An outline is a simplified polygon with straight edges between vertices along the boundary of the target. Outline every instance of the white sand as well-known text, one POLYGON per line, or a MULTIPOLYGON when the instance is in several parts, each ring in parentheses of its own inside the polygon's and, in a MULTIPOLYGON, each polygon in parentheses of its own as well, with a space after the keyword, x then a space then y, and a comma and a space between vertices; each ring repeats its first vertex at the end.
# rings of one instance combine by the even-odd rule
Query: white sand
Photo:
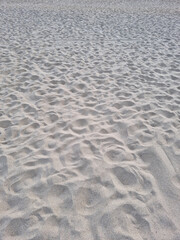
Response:
POLYGON ((116 1, 104 0, 64 1, 0 0, 0 240, 180 240, 180 66, 180 28, 180 1, 148 1, 138 0, 116 1))

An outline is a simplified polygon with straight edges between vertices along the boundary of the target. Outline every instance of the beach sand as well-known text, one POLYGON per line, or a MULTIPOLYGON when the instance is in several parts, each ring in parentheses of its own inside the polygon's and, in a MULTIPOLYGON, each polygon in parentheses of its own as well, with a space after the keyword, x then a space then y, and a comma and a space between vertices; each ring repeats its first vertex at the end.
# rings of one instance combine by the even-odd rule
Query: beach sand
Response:
POLYGON ((0 0, 0 240, 180 240, 180 41, 180 1, 129 0, 119 1, 102 0, 66 1, 0 0))

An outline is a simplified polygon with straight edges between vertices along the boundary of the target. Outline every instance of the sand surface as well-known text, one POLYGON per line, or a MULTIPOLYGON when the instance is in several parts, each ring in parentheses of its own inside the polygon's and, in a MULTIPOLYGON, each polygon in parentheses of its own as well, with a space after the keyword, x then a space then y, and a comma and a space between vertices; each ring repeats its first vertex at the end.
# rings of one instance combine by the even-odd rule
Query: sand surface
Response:
POLYGON ((102 0, 66 1, 0 0, 0 240, 180 240, 180 64, 180 2, 167 0, 161 1, 130 0, 118 1, 102 0))

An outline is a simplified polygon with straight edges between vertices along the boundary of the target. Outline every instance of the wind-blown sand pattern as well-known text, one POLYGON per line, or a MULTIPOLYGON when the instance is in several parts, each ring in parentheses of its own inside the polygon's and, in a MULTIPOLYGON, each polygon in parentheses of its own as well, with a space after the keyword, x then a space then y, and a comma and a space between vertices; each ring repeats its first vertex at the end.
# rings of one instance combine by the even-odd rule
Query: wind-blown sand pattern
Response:
POLYGON ((66 1, 0 0, 0 240, 180 240, 180 80, 180 14, 178 1, 146 1, 140 0, 115 1, 106 0, 66 1))

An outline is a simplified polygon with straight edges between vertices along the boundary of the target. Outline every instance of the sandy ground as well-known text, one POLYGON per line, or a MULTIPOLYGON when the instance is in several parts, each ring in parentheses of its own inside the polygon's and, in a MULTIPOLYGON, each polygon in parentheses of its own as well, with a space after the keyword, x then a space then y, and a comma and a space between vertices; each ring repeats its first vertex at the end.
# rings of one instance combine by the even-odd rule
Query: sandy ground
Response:
POLYGON ((176 1, 128 1, 93 0, 79 1, 49 1, 0 0, 0 240, 180 240, 180 66, 180 4, 176 1))

